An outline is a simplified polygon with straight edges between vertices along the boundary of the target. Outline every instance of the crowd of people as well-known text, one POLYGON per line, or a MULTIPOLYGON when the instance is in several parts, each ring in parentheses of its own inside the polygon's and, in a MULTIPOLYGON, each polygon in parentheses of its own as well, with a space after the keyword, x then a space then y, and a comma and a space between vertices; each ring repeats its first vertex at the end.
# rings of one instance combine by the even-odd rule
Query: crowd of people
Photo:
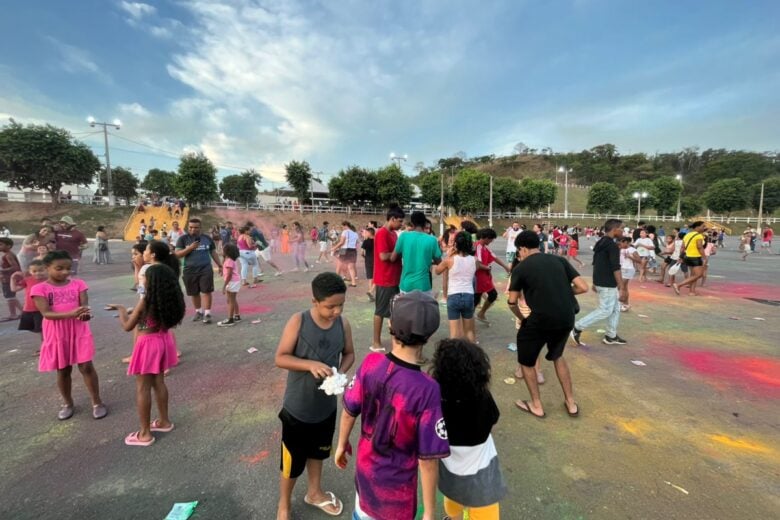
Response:
MULTIPOLYGON (((176 221, 157 238, 152 220, 141 232, 131 251, 138 299, 131 309, 115 303, 106 307, 117 311, 121 328, 133 334, 134 344, 127 371, 135 377, 139 429, 125 436, 127 446, 149 447, 155 442, 155 433, 173 431, 165 376, 177 363, 180 354, 173 331, 186 318, 185 292, 191 301, 193 323, 212 324, 212 297, 215 290, 214 265, 221 274, 228 312, 216 325, 227 327, 241 322, 239 291, 262 280, 261 261, 282 275, 273 254, 292 254, 296 270, 308 271, 320 263, 334 266, 311 280, 312 308, 292 315, 282 331, 274 363, 289 373, 279 416, 282 426, 278 519, 290 518, 295 481, 306 471, 309 479, 304 502, 334 516, 341 514, 345 504, 322 486, 322 463, 333 454, 337 466, 345 470, 352 454, 350 436, 360 416, 356 461, 354 519, 413 518, 417 510, 418 473, 422 485, 423 519, 433 519, 436 489, 442 491, 448 518, 496 519, 506 489, 491 432, 501 415, 490 392, 491 364, 477 339, 476 321, 489 327, 488 310, 498 301, 494 265, 506 272, 506 304, 516 319, 517 378, 524 380, 530 398, 515 401, 516 409, 540 419, 547 415, 540 393, 540 355, 545 346, 564 394, 563 411, 574 419, 581 413, 563 351, 569 339, 582 346, 584 333, 598 322, 606 321, 603 343, 614 346, 628 343, 617 334, 621 312, 630 310, 628 283, 638 274, 641 283, 653 278, 680 294, 684 287, 693 295, 706 281, 707 263, 723 244, 723 234, 698 221, 669 233, 641 222, 634 230, 611 218, 600 228, 534 225, 530 230, 515 222, 501 234, 508 242, 503 259, 489 249, 498 232, 466 220, 437 237, 423 212, 407 215, 398 205, 389 207, 384 224, 370 222, 359 230, 347 220, 338 229, 325 222, 307 232, 299 222, 272 229, 269 239, 251 220, 237 227, 229 221, 204 234, 199 218, 190 218, 184 231, 176 221), (372 344, 343 393, 343 412, 337 417, 337 392, 323 392, 327 379, 348 372, 356 360, 351 323, 342 315, 349 288, 357 286, 357 257, 363 257, 369 297, 374 307, 372 344), (598 307, 580 319, 577 297, 590 289, 578 271, 581 236, 594 242, 592 289, 598 296, 598 307), (440 306, 446 306, 449 337, 439 342, 429 360, 423 350, 440 326, 440 306), (382 343, 383 320, 390 320, 388 348, 382 343), (433 276, 442 276, 442 294, 433 292, 433 276), (152 419, 152 394, 159 414, 152 419), (306 258, 318 254, 313 265, 306 258)), ((57 418, 64 421, 74 416, 71 376, 73 364, 79 368, 92 402, 92 417, 100 420, 109 413, 101 398, 94 356, 87 283, 75 276, 86 239, 69 217, 62 217, 56 229, 47 221, 16 260, 10 238, 0 237, 4 291, 26 291, 24 305, 8 306, 13 319, 21 318, 19 328, 41 334, 39 371, 55 371, 62 402, 57 418)), ((761 246, 771 251, 771 227, 761 246)))

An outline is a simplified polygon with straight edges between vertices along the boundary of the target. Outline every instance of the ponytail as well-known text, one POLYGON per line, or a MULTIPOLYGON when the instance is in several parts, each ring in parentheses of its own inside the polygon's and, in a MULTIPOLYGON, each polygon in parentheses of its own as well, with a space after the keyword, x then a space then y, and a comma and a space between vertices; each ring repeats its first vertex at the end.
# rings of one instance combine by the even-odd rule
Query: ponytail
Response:
POLYGON ((147 245, 157 262, 161 263, 171 268, 177 277, 180 275, 180 264, 178 258, 170 252, 168 245, 160 241, 152 241, 147 245))

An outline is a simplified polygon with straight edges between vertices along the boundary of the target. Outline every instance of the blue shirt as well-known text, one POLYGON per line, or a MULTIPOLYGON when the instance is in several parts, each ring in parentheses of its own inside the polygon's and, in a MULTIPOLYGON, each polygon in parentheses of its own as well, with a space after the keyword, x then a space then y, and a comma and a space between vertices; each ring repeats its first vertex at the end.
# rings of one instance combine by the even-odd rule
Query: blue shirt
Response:
POLYGON ((199 239, 199 246, 184 257, 183 261, 184 271, 189 273, 212 269, 211 264, 212 263, 211 252, 215 250, 215 245, 212 239, 208 236, 203 234, 198 237, 193 237, 188 234, 184 234, 177 240, 176 247, 177 250, 182 250, 186 248, 195 241, 199 239))

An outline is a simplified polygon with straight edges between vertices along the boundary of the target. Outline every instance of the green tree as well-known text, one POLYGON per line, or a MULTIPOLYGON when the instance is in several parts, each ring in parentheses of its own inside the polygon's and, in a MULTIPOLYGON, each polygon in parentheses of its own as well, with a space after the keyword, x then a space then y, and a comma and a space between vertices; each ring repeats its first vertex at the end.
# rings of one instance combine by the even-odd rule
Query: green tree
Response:
POLYGON ((707 161, 701 168, 698 180, 710 185, 716 181, 737 178, 742 179, 747 185, 752 185, 777 173, 777 167, 769 156, 755 152, 737 151, 728 151, 723 150, 713 151, 708 150, 707 161))
POLYGON ((210 202, 218 199, 216 176, 217 169, 209 159, 202 153, 189 153, 181 157, 176 180, 176 189, 178 194, 183 197, 191 204, 198 204, 210 202))
POLYGON ((0 128, 0 180, 18 189, 36 189, 48 191, 54 205, 58 204, 61 188, 66 184, 89 185, 100 167, 100 162, 87 145, 73 139, 67 130, 48 125, 32 125, 24 126, 12 120, 9 124, 0 128))
POLYGON ((599 214, 605 214, 613 212, 619 209, 620 203, 620 193, 618 189, 614 184, 605 182, 599 182, 592 185, 588 192, 587 207, 587 211, 599 214))
POLYGON ((256 202, 258 193, 258 186, 261 181, 261 176, 253 169, 249 169, 240 174, 227 176, 223 178, 219 185, 220 193, 223 199, 247 205, 256 202))
POLYGON ((699 214, 703 207, 703 203, 701 199, 697 197, 691 196, 683 196, 681 200, 681 216, 684 218, 688 218, 693 217, 699 214))
MULTIPOLYGON (((426 172, 421 172, 417 179, 416 183, 421 192, 421 199, 423 203, 431 206, 438 207, 441 201, 442 181, 442 171, 428 171, 426 172)), ((448 183, 444 182, 445 197, 445 201, 447 200, 449 189, 448 183)))
POLYGON ((740 178, 720 180, 710 185, 704 194, 703 198, 705 203, 710 210, 716 213, 725 213, 729 215, 734 211, 746 209, 748 202, 747 184, 740 178))
POLYGON ((506 177, 499 177, 494 179, 493 186, 493 206, 500 211, 512 211, 519 207, 526 207, 525 195, 519 182, 514 179, 506 177))
POLYGON ((414 192, 410 179, 404 175, 397 165, 393 164, 380 169, 376 173, 376 202, 383 206, 393 203, 405 206, 411 202, 414 192))
POLYGON ((307 161, 298 161, 294 160, 285 165, 286 175, 286 180, 301 204, 311 201, 311 183, 312 179, 311 168, 307 161))
POLYGON ((460 171, 455 177, 453 188, 454 195, 457 201, 458 210, 470 213, 474 213, 488 209, 489 201, 490 178, 486 173, 476 170, 467 168, 460 171))
POLYGON ((175 181, 176 183, 176 173, 171 171, 167 171, 155 168, 148 171, 141 184, 141 188, 148 192, 156 194, 160 196, 171 196, 176 194, 175 181))
POLYGON ((557 191, 557 186, 554 182, 549 180, 524 178, 521 182, 521 187, 524 200, 528 209, 533 212, 538 212, 543 208, 555 202, 557 191))
POLYGON ((677 204, 682 190, 680 183, 674 177, 661 177, 654 180, 650 188, 650 192, 653 202, 652 206, 657 210, 658 214, 665 215, 675 213, 677 204))
POLYGON ((330 194, 330 197, 345 205, 358 204, 374 204, 377 199, 377 175, 367 169, 357 166, 351 166, 344 170, 339 171, 338 176, 331 179, 328 186, 330 194))
MULTIPOLYGON (((764 180, 764 191, 763 210, 764 214, 771 215, 776 209, 780 208, 780 177, 775 177, 764 180)), ((751 196, 751 207, 757 211, 759 208, 761 189, 761 183, 760 183, 753 186, 751 196)))
MULTIPOLYGON (((139 186, 139 179, 129 170, 120 166, 111 168, 112 176, 112 189, 115 197, 123 198, 127 200, 135 199, 138 195, 137 190, 139 186)), ((99 194, 104 195, 108 194, 107 183, 107 176, 105 168, 101 168, 100 179, 100 185, 99 194)))

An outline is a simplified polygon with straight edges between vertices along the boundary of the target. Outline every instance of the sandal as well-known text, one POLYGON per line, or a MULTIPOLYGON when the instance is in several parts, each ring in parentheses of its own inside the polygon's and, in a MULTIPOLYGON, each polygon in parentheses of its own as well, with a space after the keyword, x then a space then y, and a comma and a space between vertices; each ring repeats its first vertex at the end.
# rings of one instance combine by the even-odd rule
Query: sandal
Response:
POLYGON ((126 436, 124 440, 124 443, 129 446, 135 446, 146 447, 151 446, 155 442, 155 438, 153 437, 148 441, 143 441, 138 438, 140 432, 133 432, 126 436))
POLYGON ((535 417, 541 419, 546 417, 546 413, 539 415, 535 413, 531 410, 529 402, 524 400, 520 400, 515 402, 515 404, 518 409, 535 417), (519 406, 521 402, 526 407, 519 406))
POLYGON ((164 428, 159 426, 160 420, 155 418, 150 424, 150 431, 155 432, 161 432, 166 433, 170 432, 174 429, 175 425, 171 422, 169 427, 164 428))
POLYGON ((575 418, 579 416, 580 409, 578 404, 576 402, 575 404, 576 408, 576 412, 571 412, 568 406, 565 401, 563 404, 569 417, 575 418))
POLYGON ((108 411, 104 404, 100 403, 102 404, 93 405, 93 410, 92 414, 94 419, 102 419, 108 415, 108 411))
POLYGON ((325 513, 331 516, 338 516, 342 513, 343 509, 343 503, 338 499, 335 496, 332 492, 328 491, 324 493, 329 496, 330 496, 330 500, 323 501, 319 503, 313 503, 305 494, 304 499, 305 503, 319 509, 325 513), (326 506, 332 506, 336 508, 336 511, 330 511, 326 506))

